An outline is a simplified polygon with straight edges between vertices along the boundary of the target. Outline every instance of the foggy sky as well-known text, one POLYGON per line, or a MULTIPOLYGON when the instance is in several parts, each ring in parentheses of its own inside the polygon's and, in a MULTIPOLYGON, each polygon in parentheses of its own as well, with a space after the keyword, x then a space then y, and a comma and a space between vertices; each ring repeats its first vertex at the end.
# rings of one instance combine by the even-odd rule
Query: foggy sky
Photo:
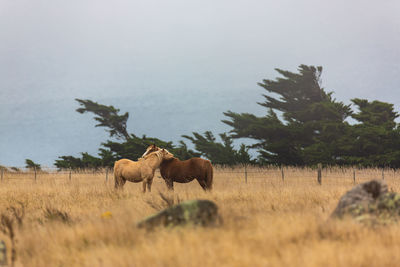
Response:
POLYGON ((114 1, 0 0, 0 165, 23 166, 26 157, 46 166, 52 165, 57 157, 63 155, 79 156, 79 152, 96 153, 101 143, 108 138, 104 129, 94 128, 95 122, 90 114, 80 115, 75 110, 78 106, 74 98, 89 99, 120 108, 122 113, 129 112, 128 131, 140 136, 144 134, 166 140, 179 141, 182 134, 211 130, 216 134, 231 130, 221 122, 224 111, 249 112, 261 115, 267 111, 255 103, 263 101, 262 95, 265 91, 255 83, 265 80, 277 77, 274 67, 294 71, 301 64, 324 66, 322 82, 327 91, 334 91, 334 97, 346 103, 356 97, 391 102, 399 112, 400 98, 400 2, 394 0, 376 1, 208 1, 114 1))

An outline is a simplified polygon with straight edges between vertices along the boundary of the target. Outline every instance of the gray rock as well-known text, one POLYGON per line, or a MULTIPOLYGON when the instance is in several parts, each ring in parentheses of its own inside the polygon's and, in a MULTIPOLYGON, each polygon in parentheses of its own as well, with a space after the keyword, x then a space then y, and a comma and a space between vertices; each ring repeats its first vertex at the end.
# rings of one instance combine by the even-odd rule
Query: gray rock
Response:
POLYGON ((136 225, 140 228, 144 228, 149 230, 159 226, 167 227, 171 227, 181 225, 187 225, 187 224, 203 226, 210 226, 217 225, 220 221, 220 217, 218 213, 218 209, 217 205, 213 202, 208 200, 189 200, 170 207, 144 219, 136 225))
POLYGON ((372 203, 379 197, 388 192, 388 188, 386 184, 383 180, 371 180, 371 181, 364 183, 358 185, 354 187, 344 195, 341 198, 335 210, 332 215, 334 217, 341 217, 346 214, 352 212, 360 210, 360 211, 368 207, 368 205, 372 203))
POLYGON ((378 198, 388 193, 388 188, 386 183, 382 180, 371 180, 371 181, 360 184, 354 187, 344 195, 340 199, 338 204, 331 217, 342 217, 347 214, 358 216, 368 211, 371 204, 374 204, 378 198))

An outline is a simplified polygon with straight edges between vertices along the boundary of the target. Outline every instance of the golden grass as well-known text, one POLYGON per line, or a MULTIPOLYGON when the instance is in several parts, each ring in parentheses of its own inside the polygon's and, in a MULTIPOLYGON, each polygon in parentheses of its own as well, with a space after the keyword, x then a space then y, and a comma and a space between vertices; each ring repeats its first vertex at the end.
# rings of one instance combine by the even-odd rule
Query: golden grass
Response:
MULTIPOLYGON (((118 193, 113 190, 113 177, 105 183, 105 173, 72 174, 71 182, 68 173, 39 173, 35 183, 32 173, 14 174, 6 172, 0 186, 0 213, 8 207, 22 201, 26 206, 26 214, 23 227, 17 231, 17 266, 325 266, 394 266, 400 261, 400 226, 395 225, 375 228, 365 227, 351 221, 333 221, 327 220, 341 195, 353 186, 353 169, 339 169, 323 170, 322 186, 316 184, 316 170, 285 168, 285 182, 281 178, 281 171, 277 169, 248 168, 248 184, 244 182, 244 168, 215 168, 214 189, 212 193, 204 193, 196 182, 175 185, 175 197, 185 200, 198 198, 209 199, 217 203, 225 224, 218 228, 190 228, 160 229, 149 233, 135 227, 136 222, 156 211, 146 202, 162 203, 158 191, 168 195, 164 180, 155 177, 151 193, 141 194, 141 184, 126 183, 123 192, 118 193), (57 210, 68 214, 71 221, 66 223, 46 217, 46 209, 57 210)), ((356 183, 382 177, 382 171, 375 169, 357 171, 356 183)), ((400 191, 399 177, 392 171, 385 171, 385 179, 392 190, 400 191)), ((1 236, 9 247, 11 243, 6 236, 1 236)))

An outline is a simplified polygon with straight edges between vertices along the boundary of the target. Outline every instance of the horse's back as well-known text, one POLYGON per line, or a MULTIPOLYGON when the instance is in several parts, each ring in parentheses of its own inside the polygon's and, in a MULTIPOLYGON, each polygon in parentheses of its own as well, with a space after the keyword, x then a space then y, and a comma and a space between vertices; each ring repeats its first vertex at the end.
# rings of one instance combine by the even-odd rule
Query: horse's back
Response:
POLYGON ((138 162, 128 159, 119 159, 121 160, 117 160, 114 164, 114 173, 115 173, 124 177, 127 179, 131 176, 136 176, 140 175, 140 170, 138 162))
POLYGON ((201 168, 202 169, 212 167, 211 162, 208 160, 202 158, 196 157, 194 158, 192 158, 185 161, 187 161, 189 166, 197 168, 201 168))
POLYGON ((127 159, 121 159, 117 161, 114 164, 114 170, 124 166, 131 165, 135 163, 134 161, 127 159))
POLYGON ((196 177, 204 175, 205 171, 208 171, 212 166, 210 161, 202 158, 195 157, 187 160, 181 161, 177 159, 162 165, 160 167, 161 172, 170 174, 172 176, 177 176, 175 177, 181 176, 196 177))

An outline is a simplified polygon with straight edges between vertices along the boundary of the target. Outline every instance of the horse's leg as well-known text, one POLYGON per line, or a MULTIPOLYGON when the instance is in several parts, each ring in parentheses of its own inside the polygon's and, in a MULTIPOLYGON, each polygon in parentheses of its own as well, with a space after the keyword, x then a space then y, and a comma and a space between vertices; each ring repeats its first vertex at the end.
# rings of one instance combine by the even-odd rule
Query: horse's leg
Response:
POLYGON ((173 184, 173 180, 171 179, 165 179, 165 183, 166 183, 168 189, 172 191, 174 190, 173 184))
POLYGON ((146 191, 146 186, 147 182, 146 179, 144 179, 142 184, 143 186, 143 193, 147 192, 146 191))
POLYGON ((122 188, 124 185, 126 181, 126 179, 124 179, 124 178, 117 175, 116 177, 115 175, 115 189, 122 189, 122 188))
POLYGON ((150 193, 151 191, 152 182, 153 180, 152 179, 148 179, 147 182, 147 188, 150 193))

